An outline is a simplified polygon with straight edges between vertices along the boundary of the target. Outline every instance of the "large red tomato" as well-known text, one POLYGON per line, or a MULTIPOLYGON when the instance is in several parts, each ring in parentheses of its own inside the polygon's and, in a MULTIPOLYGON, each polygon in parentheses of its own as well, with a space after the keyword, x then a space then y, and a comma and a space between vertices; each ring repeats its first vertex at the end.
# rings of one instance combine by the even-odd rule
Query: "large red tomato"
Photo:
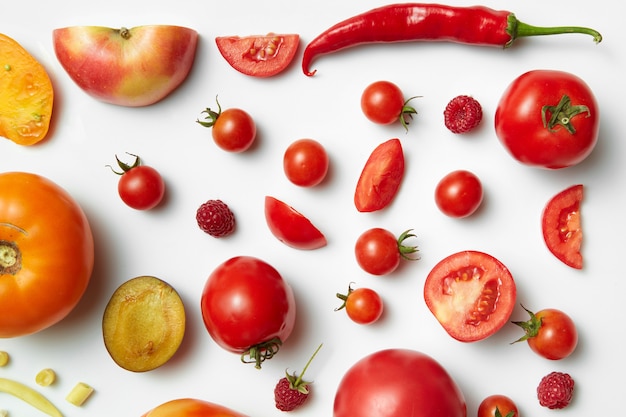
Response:
POLYGON ((5 338, 32 334, 63 320, 78 303, 87 287, 92 272, 94 260, 94 242, 88 221, 83 211, 67 192, 55 183, 39 175, 21 172, 0 173, 0 337, 5 338))
POLYGON ((182 398, 169 401, 161 404, 143 415, 142 417, 248 417, 224 406, 202 400, 190 398, 182 398))
POLYGON ((598 108, 594 95, 586 83, 578 77, 567 72, 551 70, 534 70, 523 74, 514 80, 505 91, 498 105, 495 115, 495 127, 497 135, 505 147, 514 158, 525 164, 553 169, 563 168, 577 164, 586 158, 594 148, 598 138, 599 126, 599 115, 598 108))
POLYGON ((463 393, 441 364, 428 355, 408 349, 386 349, 371 354, 361 359, 348 370, 340 382, 335 396, 333 417, 466 417, 466 405, 463 393))
POLYGON ((290 335, 295 324, 296 308, 293 291, 276 269, 264 261, 250 256, 239 256, 230 259, 219 265, 211 274, 207 280, 202 293, 201 308, 204 323, 209 333, 216 343, 226 350, 242 354, 242 361, 254 363, 259 369, 263 360, 271 358, 290 335))

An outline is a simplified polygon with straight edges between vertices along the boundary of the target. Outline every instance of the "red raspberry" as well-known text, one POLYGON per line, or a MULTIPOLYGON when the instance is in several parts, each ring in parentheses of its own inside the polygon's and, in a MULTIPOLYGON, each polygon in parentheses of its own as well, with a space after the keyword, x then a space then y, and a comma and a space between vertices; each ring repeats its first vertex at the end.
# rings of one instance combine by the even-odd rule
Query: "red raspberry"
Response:
POLYGON ((444 111, 444 121, 447 128, 454 133, 465 133, 475 128, 479 124, 482 119, 482 108, 479 102, 470 96, 465 95, 461 95, 454 98, 449 102, 444 111))
POLYGON ((217 238, 224 237, 233 233, 235 226, 235 221, 234 214, 226 204, 220 200, 209 200, 198 208, 196 215, 196 219, 199 227, 205 232, 212 236, 217 238))
POLYGON ((322 346, 321 343, 308 361, 303 370, 300 376, 286 372, 286 376, 280 379, 275 387, 274 392, 275 402, 276 408, 282 411, 291 411, 304 404, 309 396, 311 383, 303 380, 302 378, 308 367, 322 346))
POLYGON ((551 373, 542 378, 537 389, 537 394, 540 404, 541 405, 550 409, 561 409, 567 406, 570 402, 572 398, 574 387, 574 381, 569 374, 560 372, 551 372, 551 373))

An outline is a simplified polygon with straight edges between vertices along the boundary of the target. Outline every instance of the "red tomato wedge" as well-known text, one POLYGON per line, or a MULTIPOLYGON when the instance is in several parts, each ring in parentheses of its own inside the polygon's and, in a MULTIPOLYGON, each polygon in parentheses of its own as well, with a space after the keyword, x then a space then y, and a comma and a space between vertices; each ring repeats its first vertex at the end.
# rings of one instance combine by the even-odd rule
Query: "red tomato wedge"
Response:
POLYGON ((312 222, 292 207, 285 203, 271 196, 266 196, 265 201, 265 215, 267 224, 270 230, 275 237, 286 245, 297 249, 310 250, 317 249, 326 245, 327 241, 323 233, 312 224, 312 222))
POLYGON ((395 138, 382 143, 375 148, 368 159, 362 171, 356 186, 354 201, 356 207, 359 212, 371 212, 383 209, 391 203, 398 191, 404 175, 405 164, 403 150, 399 139, 395 138))
POLYGON ((237 36, 217 37, 215 39, 218 49, 226 61, 236 70, 246 75, 263 78, 273 76, 285 70, 294 58, 299 46, 299 34, 275 34, 271 33, 267 35, 241 37, 237 36))
POLYGON ((427 306, 442 326, 453 338, 463 342, 472 342, 484 339, 498 331, 509 319, 516 302, 516 286, 513 278, 507 267, 494 257, 486 253, 475 251, 463 251, 448 256, 435 265, 425 280, 424 295, 427 306))
POLYGON ((542 216, 542 227, 543 237, 546 244, 551 253, 564 263, 569 266, 576 269, 582 269, 583 263, 583 259, 580 250, 582 243, 583 234, 581 224, 581 204, 583 197, 583 185, 578 184, 568 188, 555 195, 545 206, 542 216))

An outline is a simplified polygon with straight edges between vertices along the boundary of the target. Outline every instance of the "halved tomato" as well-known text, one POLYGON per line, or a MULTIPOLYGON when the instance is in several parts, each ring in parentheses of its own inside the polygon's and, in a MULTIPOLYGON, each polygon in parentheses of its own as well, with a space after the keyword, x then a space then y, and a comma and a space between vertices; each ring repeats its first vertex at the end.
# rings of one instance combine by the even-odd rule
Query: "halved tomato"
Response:
POLYGON ((498 331, 509 319, 516 302, 516 286, 513 278, 507 267, 494 257, 486 253, 475 251, 463 251, 448 256, 435 265, 427 277, 424 286, 424 296, 427 306, 445 330, 454 338, 463 342, 472 342, 484 339, 498 331))
POLYGON ((227 62, 236 70, 246 75, 257 77, 268 77, 276 75, 286 69, 293 59, 299 47, 299 34, 278 34, 270 33, 262 37, 258 35, 241 37, 237 36, 217 37, 215 39, 218 49, 227 62))
POLYGON ((582 269, 583 259, 580 250, 582 243, 583 234, 581 224, 581 212, 580 208, 583 197, 583 185, 578 184, 568 188, 555 195, 546 205, 542 215, 542 229, 544 240, 551 253, 564 263, 569 266, 576 269, 582 269))
POLYGON ((285 203, 271 196, 266 196, 265 201, 265 214, 267 225, 274 236, 282 242, 291 247, 298 249, 310 250, 317 249, 326 245, 327 241, 323 233, 313 225, 311 221, 292 207, 285 203))
POLYGON ((356 186, 354 198, 354 202, 356 207, 359 212, 371 212, 383 209, 389 205, 396 195, 399 189, 404 173, 405 164, 403 150, 399 139, 395 138, 386 141, 377 146, 370 155, 361 173, 356 186))

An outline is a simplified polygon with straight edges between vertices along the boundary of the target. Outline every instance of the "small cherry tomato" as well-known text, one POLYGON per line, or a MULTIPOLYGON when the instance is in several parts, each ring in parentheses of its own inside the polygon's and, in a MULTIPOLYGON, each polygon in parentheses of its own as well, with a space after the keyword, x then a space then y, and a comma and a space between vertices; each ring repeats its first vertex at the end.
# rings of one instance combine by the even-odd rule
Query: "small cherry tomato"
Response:
POLYGON ((417 252, 417 246, 405 246, 403 242, 407 239, 415 236, 410 229, 404 232, 398 237, 386 229, 380 228, 372 228, 362 233, 357 240, 355 246, 355 254, 357 262, 362 269, 367 272, 374 275, 386 275, 394 271, 400 265, 401 259, 414 260, 418 259, 408 255, 417 252))
POLYGON ((218 106, 218 111, 216 112, 208 108, 202 112, 207 114, 206 121, 196 121, 203 126, 212 128, 212 136, 216 144, 225 151, 237 153, 245 151, 250 148, 256 137, 256 125, 252 117, 244 110, 237 108, 230 108, 222 111, 221 105, 216 97, 216 102, 218 106))
POLYGON ((361 96, 361 108, 365 116, 374 123, 384 125, 390 124, 400 120, 403 126, 407 128, 407 119, 417 113, 415 109, 407 104, 412 98, 405 101, 402 90, 394 83, 387 81, 376 81, 366 87, 361 96))
POLYGON ((465 170, 458 170, 450 173, 443 177, 437 185, 435 191, 435 200, 436 204, 441 211, 448 216, 457 218, 461 218, 469 216, 475 212, 481 204, 483 197, 483 190, 482 185, 477 176, 470 172, 465 170))
POLYGON ((574 321, 565 313, 557 309, 545 309, 538 312, 534 313, 524 308, 531 318, 527 321, 512 322, 519 326, 525 331, 525 335, 516 341, 517 342, 526 340, 530 348, 539 355, 547 359, 554 360, 559 360, 567 357, 572 354, 577 345, 578 339, 578 334, 574 321))
POLYGON ((512 399, 504 395, 494 394, 483 399, 478 408, 477 417, 519 417, 519 412, 516 405, 512 399))
POLYGON ((354 289, 349 285, 348 294, 343 294, 337 293, 337 297, 343 301, 342 305, 335 310, 338 311, 345 308, 350 319, 357 324, 370 324, 376 322, 382 315, 384 306, 382 299, 377 292, 369 288, 360 288, 354 289))
POLYGON ((162 201, 165 191, 165 184, 163 179, 157 170, 151 167, 140 164, 140 158, 136 155, 130 154, 136 158, 132 166, 122 162, 115 156, 119 166, 123 172, 112 171, 121 176, 118 185, 118 191, 119 195, 125 204, 132 208, 139 210, 148 210, 154 208, 162 201))
POLYGON ((312 139, 300 139, 289 145, 284 154, 283 161, 283 167, 286 176, 293 184, 304 187, 311 187, 320 184, 326 176, 329 166, 329 157, 324 147, 318 142, 312 139))
POLYGON ((583 257, 581 253, 583 234, 581 223, 581 205, 583 198, 583 185, 579 184, 568 188, 560 192, 552 198, 547 203, 542 214, 542 231, 544 240, 550 252, 566 265, 576 269, 582 269, 583 265, 583 257))

